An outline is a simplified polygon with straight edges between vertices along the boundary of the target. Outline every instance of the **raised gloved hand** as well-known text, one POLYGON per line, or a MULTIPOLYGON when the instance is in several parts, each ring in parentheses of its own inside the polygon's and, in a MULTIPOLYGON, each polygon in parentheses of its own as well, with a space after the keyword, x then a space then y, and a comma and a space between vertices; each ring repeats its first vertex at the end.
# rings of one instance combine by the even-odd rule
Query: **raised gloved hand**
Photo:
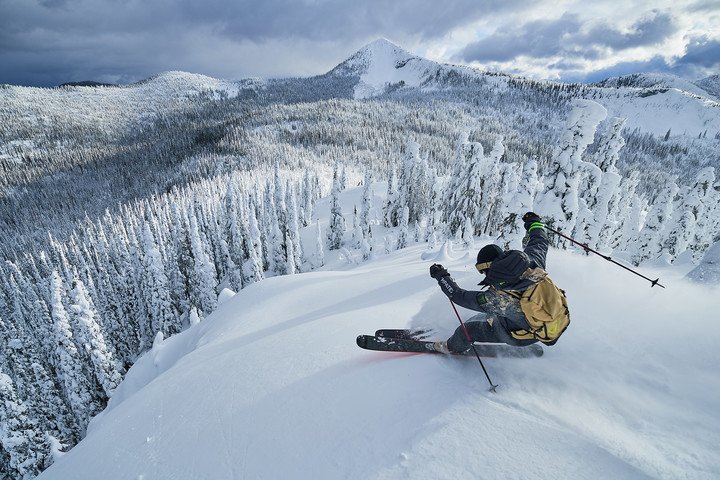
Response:
POLYGON ((434 264, 430 266, 430 276, 434 279, 438 280, 443 277, 445 276, 449 276, 450 275, 448 271, 440 264, 434 264))
POLYGON ((545 227, 541 220, 540 216, 533 212, 528 212, 523 215, 522 219, 524 223, 524 227, 528 232, 534 225, 538 224, 539 227, 545 227))

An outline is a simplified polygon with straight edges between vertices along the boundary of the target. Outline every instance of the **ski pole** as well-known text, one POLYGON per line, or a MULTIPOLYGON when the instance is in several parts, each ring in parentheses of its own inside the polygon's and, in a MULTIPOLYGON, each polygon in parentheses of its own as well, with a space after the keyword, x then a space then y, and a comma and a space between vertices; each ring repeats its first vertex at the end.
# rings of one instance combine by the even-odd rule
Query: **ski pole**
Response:
POLYGON ((496 388, 500 385, 493 384, 477 350, 474 344, 464 323, 461 318, 453 301, 449 299, 453 309, 459 321, 463 331, 466 338, 470 343, 473 350, 488 381, 491 387, 489 390, 494 393, 496 392, 496 388))
POLYGON ((651 288, 656 285, 664 288, 666 287, 659 283, 659 278, 653 280, 626 266, 614 260, 608 255, 604 255, 593 249, 588 246, 587 244, 579 242, 565 235, 558 231, 551 228, 546 225, 545 228, 549 231, 556 234, 561 237, 568 240, 577 245, 583 248, 586 253, 592 252, 606 260, 611 262, 637 275, 650 282, 651 282, 651 288))

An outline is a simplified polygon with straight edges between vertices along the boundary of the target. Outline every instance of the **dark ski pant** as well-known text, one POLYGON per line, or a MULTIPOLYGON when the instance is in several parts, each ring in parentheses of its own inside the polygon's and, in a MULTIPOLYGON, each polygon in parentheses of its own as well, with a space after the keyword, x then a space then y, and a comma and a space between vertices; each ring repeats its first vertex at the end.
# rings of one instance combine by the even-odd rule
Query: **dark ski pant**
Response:
MULTIPOLYGON (((538 340, 518 340, 512 337, 511 331, 530 328, 525 316, 520 307, 519 300, 508 295, 491 290, 484 292, 486 302, 480 305, 481 314, 475 316, 465 323, 469 335, 473 342, 488 343, 504 343, 515 346, 523 346, 533 344, 538 340)), ((462 352, 470 348, 471 344, 467 339, 462 327, 458 327, 454 333, 447 342, 449 350, 453 352, 462 352)))

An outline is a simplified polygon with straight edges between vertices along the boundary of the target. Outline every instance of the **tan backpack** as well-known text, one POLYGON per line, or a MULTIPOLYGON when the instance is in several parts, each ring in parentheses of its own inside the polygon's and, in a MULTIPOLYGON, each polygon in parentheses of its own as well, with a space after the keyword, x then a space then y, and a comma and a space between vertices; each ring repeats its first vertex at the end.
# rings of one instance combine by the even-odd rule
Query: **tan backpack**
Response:
POLYGON ((569 311, 565 292, 558 288, 542 268, 529 269, 523 273, 522 278, 531 279, 538 282, 522 292, 510 291, 505 292, 519 299, 521 308, 531 328, 530 330, 517 330, 510 333, 513 337, 520 340, 529 339, 536 339, 548 345, 553 345, 567 328, 570 322, 569 311))

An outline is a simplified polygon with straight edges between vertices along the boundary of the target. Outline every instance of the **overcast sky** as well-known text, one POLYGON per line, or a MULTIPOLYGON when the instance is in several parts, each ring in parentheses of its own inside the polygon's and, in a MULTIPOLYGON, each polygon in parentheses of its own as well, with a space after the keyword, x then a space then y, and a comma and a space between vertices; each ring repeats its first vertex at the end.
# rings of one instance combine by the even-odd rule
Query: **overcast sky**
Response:
POLYGON ((437 61, 463 64, 535 78, 586 81, 635 72, 667 72, 693 80, 720 73, 720 0, 589 0, 577 1, 549 0, 209 0, 0 0, 0 83, 49 86, 71 81, 91 80, 115 83, 131 83, 166 70, 180 70, 222 78, 309 76, 324 73, 375 38, 384 37, 414 53, 437 61))

